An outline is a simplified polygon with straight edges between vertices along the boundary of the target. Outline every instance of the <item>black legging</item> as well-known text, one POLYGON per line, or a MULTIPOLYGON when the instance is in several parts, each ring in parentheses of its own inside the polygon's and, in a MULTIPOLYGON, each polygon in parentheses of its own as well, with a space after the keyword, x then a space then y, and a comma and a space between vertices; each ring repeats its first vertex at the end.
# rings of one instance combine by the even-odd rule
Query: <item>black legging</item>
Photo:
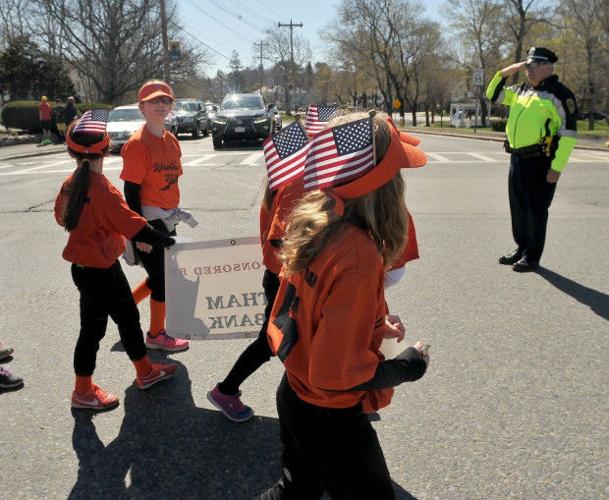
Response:
POLYGON ((105 335, 109 315, 117 325, 120 337, 125 350, 132 361, 142 359, 147 353, 139 320, 139 313, 134 301, 129 284, 117 260, 110 268, 101 268, 83 267, 72 263, 71 271, 73 280, 80 293, 80 310, 81 326, 79 336, 74 353, 74 369, 76 374, 82 376, 91 376, 95 369, 97 352, 101 340, 105 335))
POLYGON ((219 385, 220 392, 226 395, 235 395, 239 392, 239 388, 242 383, 263 364, 271 359, 272 353, 267 338, 267 329, 268 321, 279 286, 279 279, 277 275, 267 269, 264 274, 262 283, 267 302, 264 313, 265 317, 264 323, 261 327, 258 338, 248 346, 240 356, 227 376, 219 385))
MULTIPOLYGON (((159 302, 165 302, 164 250, 163 246, 154 246, 150 253, 143 252, 136 249, 137 254, 143 265, 148 275, 147 284, 151 291, 151 298, 159 302)), ((169 232, 164 222, 159 219, 147 221, 151 226, 165 234, 175 236, 176 232, 169 232)))

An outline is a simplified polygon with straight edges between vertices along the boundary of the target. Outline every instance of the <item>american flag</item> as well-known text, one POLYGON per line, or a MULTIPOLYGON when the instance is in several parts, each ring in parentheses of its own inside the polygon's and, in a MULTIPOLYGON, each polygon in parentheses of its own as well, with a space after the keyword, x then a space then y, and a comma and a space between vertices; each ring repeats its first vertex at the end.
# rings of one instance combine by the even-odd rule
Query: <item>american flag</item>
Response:
POLYGON ((307 113, 305 119, 305 128, 308 134, 315 135, 323 129, 325 125, 335 114, 337 109, 336 106, 318 106, 310 105, 307 110, 307 113))
POLYGON ((105 109, 92 109, 85 112, 80 119, 74 129, 74 132, 93 134, 103 134, 106 130, 107 121, 108 121, 109 110, 105 109))
POLYGON ((372 118, 366 118, 329 129, 315 136, 310 142, 304 169, 304 190, 318 189, 341 184, 359 176, 375 167, 372 118))
POLYGON ((279 132, 268 138, 263 142, 264 158, 268 175, 270 189, 276 189, 294 179, 302 175, 308 148, 308 138, 301 124, 297 121, 284 128, 279 132))

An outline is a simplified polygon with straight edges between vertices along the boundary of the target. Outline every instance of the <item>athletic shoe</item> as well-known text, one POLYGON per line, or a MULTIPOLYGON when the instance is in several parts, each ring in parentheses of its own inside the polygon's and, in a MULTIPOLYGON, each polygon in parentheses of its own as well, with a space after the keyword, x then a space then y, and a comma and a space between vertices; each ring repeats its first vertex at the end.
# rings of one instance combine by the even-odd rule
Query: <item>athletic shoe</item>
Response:
POLYGON ((10 347, 6 346, 0 342, 0 360, 1 360, 10 356, 11 356, 14 351, 14 349, 10 347))
POLYGON ((250 419, 254 414, 253 409, 245 405, 240 401, 241 391, 236 395, 232 396, 225 395, 220 392, 218 385, 216 385, 215 388, 207 393, 208 400, 226 416, 230 420, 236 422, 244 422, 250 419))
POLYGON ((23 378, 16 375, 12 373, 4 367, 0 366, 0 389, 10 389, 19 387, 24 384, 23 378))
POLYGON ((153 363, 151 371, 146 376, 138 376, 134 382, 137 387, 142 390, 148 389, 157 383, 173 376, 177 369, 177 365, 171 364, 161 364, 153 363))
POLYGON ((72 392, 71 407, 77 409, 89 409, 99 411, 108 410, 117 407, 119 404, 119 400, 118 396, 107 392, 93 383, 91 387, 85 394, 80 395, 75 391, 72 392))
POLYGON ((190 343, 186 340, 176 339, 170 336, 164 331, 153 337, 152 337, 149 332, 146 335, 146 346, 151 349, 158 349, 173 352, 182 351, 188 349, 190 343))

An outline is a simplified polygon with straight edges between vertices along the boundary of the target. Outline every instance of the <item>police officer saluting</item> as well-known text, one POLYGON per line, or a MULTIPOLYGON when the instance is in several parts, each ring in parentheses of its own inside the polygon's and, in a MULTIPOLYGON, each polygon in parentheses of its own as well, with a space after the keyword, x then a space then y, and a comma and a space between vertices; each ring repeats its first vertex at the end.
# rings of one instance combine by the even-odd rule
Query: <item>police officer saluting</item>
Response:
POLYGON ((486 91, 487 98, 494 103, 500 103, 511 107, 506 130, 508 138, 505 143, 506 151, 512 154, 509 175, 509 197, 513 236, 517 246, 516 250, 499 258, 499 264, 513 265, 513 270, 520 272, 535 271, 538 267, 544 246, 548 214, 558 180, 576 143, 576 125, 577 109, 574 94, 558 81, 558 77, 553 74, 553 65, 558 58, 551 50, 540 47, 533 47, 528 52, 526 61, 510 65, 496 73, 486 91), (505 87, 507 78, 524 67, 529 82, 519 86, 505 87))

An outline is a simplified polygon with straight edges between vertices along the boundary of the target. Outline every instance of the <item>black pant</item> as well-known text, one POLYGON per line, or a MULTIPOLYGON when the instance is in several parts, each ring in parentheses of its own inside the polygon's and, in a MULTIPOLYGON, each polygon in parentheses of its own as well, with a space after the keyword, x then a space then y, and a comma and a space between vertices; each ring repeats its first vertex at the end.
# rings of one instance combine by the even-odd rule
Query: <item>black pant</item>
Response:
POLYGON ((525 158, 521 155, 512 154, 509 176, 509 197, 513 236, 518 248, 518 252, 531 263, 539 263, 544 247, 549 209, 555 192, 556 184, 546 182, 546 177, 551 162, 549 158, 542 156, 531 158, 525 158))
POLYGON ((238 359, 224 381, 219 384, 219 389, 223 394, 230 395, 238 394, 240 385, 263 364, 271 359, 272 352, 267 339, 267 330, 268 322, 275 298, 277 294, 280 282, 278 276, 274 273, 267 269, 264 274, 262 283, 267 303, 265 309, 265 320, 260 330, 258 338, 248 346, 238 359))
POLYGON ((96 363, 96 355, 99 348, 99 343, 105 335, 109 315, 117 325, 122 343, 131 361, 142 359, 147 353, 139 320, 139 313, 134 301, 129 284, 118 261, 110 267, 105 269, 88 267, 83 267, 73 264, 71 270, 73 280, 80 293, 80 307, 81 327, 74 354, 74 370, 77 375, 88 376, 93 374, 96 363))
POLYGON ((308 404, 298 398, 284 375, 277 392, 277 405, 280 421, 281 437, 284 447, 282 455, 283 477, 277 484, 259 497, 264 500, 287 499, 319 499, 325 490, 333 500, 344 499, 394 499, 395 495, 386 462, 376 434, 360 405, 345 409, 328 409, 308 404))
MULTIPOLYGON (((150 253, 143 252, 136 249, 137 254, 148 275, 147 284, 151 291, 151 298, 160 302, 165 302, 165 287, 164 264, 164 247, 154 246, 150 253)), ((148 223, 156 229, 166 234, 174 236, 177 234, 174 230, 171 234, 163 221, 158 219, 148 221, 148 223)))

